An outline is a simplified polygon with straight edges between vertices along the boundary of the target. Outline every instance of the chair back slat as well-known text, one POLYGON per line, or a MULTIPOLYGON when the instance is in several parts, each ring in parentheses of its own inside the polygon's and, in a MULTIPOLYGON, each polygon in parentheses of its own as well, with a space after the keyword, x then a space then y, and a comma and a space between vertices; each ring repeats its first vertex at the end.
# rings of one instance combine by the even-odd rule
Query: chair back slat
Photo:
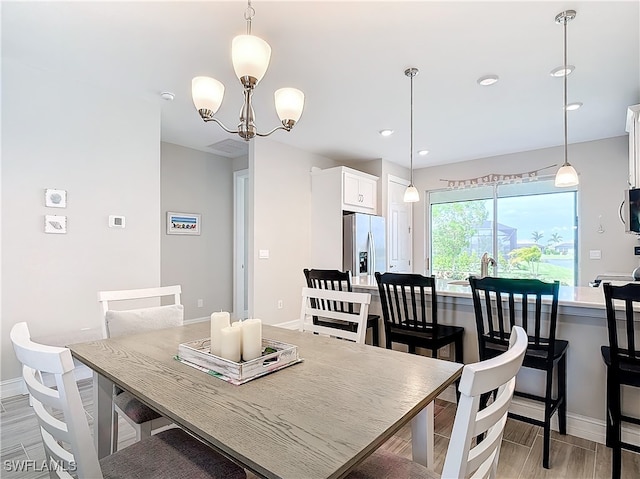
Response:
POLYGON ((477 327, 480 337, 481 357, 484 357, 484 345, 488 342, 506 347, 510 332, 514 326, 520 326, 528 333, 530 349, 538 349, 545 353, 550 361, 554 351, 548 346, 554 343, 556 334, 559 282, 548 283, 535 279, 517 279, 486 277, 481 279, 473 277, 469 278, 471 288, 477 327), (508 301, 502 300, 501 295, 509 296, 508 301))
MULTIPOLYGON (((305 269, 303 270, 308 288, 312 288, 351 292, 352 290, 351 279, 351 275, 350 271, 331 270, 323 269, 305 269)), ((315 304, 316 299, 312 299, 314 307, 323 310, 344 312, 353 314, 353 310, 349 308, 353 305, 337 301, 320 300, 319 304, 315 304)), ((314 321, 317 325, 318 317, 314 315, 314 321)))
POLYGON ((638 315, 638 310, 640 306, 640 283, 631 283, 619 286, 615 286, 610 283, 603 283, 609 340, 609 345, 611 352, 611 362, 614 369, 620 369, 620 362, 631 363, 636 367, 640 367, 640 352, 637 348, 640 334, 640 322, 634 320, 638 315), (616 312, 615 301, 621 302, 624 306, 624 325, 619 325, 616 312))
POLYGON ((459 388, 460 396, 454 423, 442 473, 442 478, 454 478, 479 477, 484 478, 495 477, 500 448, 508 411, 515 389, 515 377, 521 367, 527 348, 527 333, 516 325, 511 331, 507 351, 496 357, 478 363, 466 365, 463 370, 459 388), (498 391, 494 401, 485 408, 480 411, 481 395, 497 389, 498 391), (482 433, 486 433, 484 440, 474 445, 472 440, 482 433))
POLYGON ((304 287, 302 291, 302 304, 300 316, 299 330, 312 332, 350 340, 363 344, 365 339, 368 310, 371 298, 370 293, 361 293, 304 287), (348 330, 323 326, 314 322, 312 317, 320 315, 324 318, 352 323, 356 326, 354 330, 348 330), (349 304, 353 313, 319 308, 323 301, 349 304))
POLYGON ((437 300, 434 277, 427 277, 417 274, 383 273, 385 274, 375 273, 382 306, 383 316, 385 323, 397 328, 409 330, 427 330, 437 327, 437 300), (428 303, 427 297, 431 299, 428 303))
POLYGON ((14 325, 10 334, 16 356, 23 365, 23 378, 28 389, 33 407, 39 423, 48 463, 59 466, 53 473, 51 477, 70 478, 68 471, 75 471, 79 477, 103 478, 74 374, 74 365, 69 349, 42 345, 32 341, 27 324, 23 322, 14 325), (42 372, 54 375, 56 387, 51 389, 42 382, 42 372), (62 411, 62 420, 58 419, 49 411, 62 411), (72 453, 62 448, 66 444, 72 453))

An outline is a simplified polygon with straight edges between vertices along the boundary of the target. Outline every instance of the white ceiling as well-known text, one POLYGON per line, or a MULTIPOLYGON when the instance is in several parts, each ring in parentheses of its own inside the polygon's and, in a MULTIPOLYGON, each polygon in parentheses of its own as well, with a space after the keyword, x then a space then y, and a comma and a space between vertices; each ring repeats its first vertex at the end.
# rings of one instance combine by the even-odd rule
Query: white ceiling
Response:
MULTIPOLYGON (((273 105, 273 91, 291 85, 306 92, 304 115, 291 133, 279 131, 270 138, 338 160, 384 159, 409 166, 410 83, 403 70, 414 65, 421 72, 414 80, 414 150, 427 149, 432 153, 425 157, 413 156, 416 168, 560 145, 563 141, 562 79, 550 77, 549 70, 562 64, 563 28, 553 20, 561 10, 577 9, 577 18, 568 24, 568 63, 576 65, 576 71, 568 77, 568 102, 583 101, 582 109, 569 113, 569 143, 624 135, 626 107, 640 102, 640 1, 469 1, 357 2, 254 1, 253 33, 267 40, 272 48, 272 64, 253 96, 257 126, 262 133, 279 124, 273 105), (499 74, 501 81, 492 87, 479 87, 476 78, 489 73, 499 74), (392 137, 382 138, 377 132, 387 127, 396 131, 392 137)), ((233 72, 230 55, 232 37, 245 32, 243 1, 144 2, 2 2, 2 55, 47 70, 58 71, 95 86, 157 101, 162 109, 162 140, 210 152, 207 146, 230 137, 216 125, 202 123, 189 97, 192 76, 211 75, 226 84, 226 95, 218 116, 228 127, 236 127, 242 99, 241 88, 233 72), (161 91, 175 92, 175 101, 167 102, 158 98, 161 91)))

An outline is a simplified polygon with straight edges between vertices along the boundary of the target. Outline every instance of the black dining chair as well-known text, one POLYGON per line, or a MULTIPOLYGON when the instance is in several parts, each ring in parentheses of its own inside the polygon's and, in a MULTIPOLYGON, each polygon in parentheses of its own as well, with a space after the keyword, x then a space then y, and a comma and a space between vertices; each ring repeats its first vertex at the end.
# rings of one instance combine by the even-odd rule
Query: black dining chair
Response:
POLYGON ((544 427, 543 467, 549 469, 551 418, 554 413, 558 412, 559 432, 566 435, 566 355, 569 345, 568 341, 556 339, 559 281, 551 283, 533 279, 518 279, 487 277, 481 279, 471 276, 470 280, 479 345, 479 357, 481 361, 495 357, 507 350, 511 330, 515 326, 520 326, 528 333, 529 341, 523 367, 545 371, 545 389, 544 396, 524 392, 516 390, 515 395, 544 403, 544 420, 537 419, 510 413, 511 418, 544 427), (553 399, 553 371, 557 371, 557 397, 553 399))
POLYGON ((612 479, 619 479, 621 475, 621 462, 622 449, 626 449, 640 453, 640 446, 622 441, 621 432, 621 422, 626 422, 640 425, 640 418, 621 413, 621 390, 622 386, 640 387, 640 326, 636 327, 634 319, 634 307, 640 305, 640 284, 631 283, 621 286, 614 286, 609 283, 603 283, 609 340, 609 346, 602 346, 601 351, 607 372, 606 421, 606 445, 612 448, 612 479), (614 300, 618 300, 624 303, 624 310, 618 313, 621 318, 618 324, 614 300))
MULTIPOLYGON (((303 270, 308 288, 328 289, 332 290, 352 292, 351 275, 350 271, 344 271, 324 269, 305 269, 303 270)), ((312 307, 327 310, 345 312, 352 314, 356 314, 352 309, 352 304, 333 301, 322 301, 321 304, 316 304, 316 300, 312 298, 312 307)), ((344 330, 355 331, 355 323, 336 320, 323 319, 314 315, 312 324, 316 325, 335 328, 344 330)), ((380 315, 368 314, 366 323, 367 327, 372 329, 372 346, 379 346, 379 325, 380 315)))
POLYGON ((437 295, 435 285, 435 278, 409 273, 374 273, 378 286, 383 315, 386 343, 386 348, 391 349, 393 342, 406 344, 410 353, 415 353, 417 347, 429 349, 435 359, 439 349, 453 343, 455 347, 455 361, 463 364, 463 327, 444 325, 438 323, 437 307, 437 295))

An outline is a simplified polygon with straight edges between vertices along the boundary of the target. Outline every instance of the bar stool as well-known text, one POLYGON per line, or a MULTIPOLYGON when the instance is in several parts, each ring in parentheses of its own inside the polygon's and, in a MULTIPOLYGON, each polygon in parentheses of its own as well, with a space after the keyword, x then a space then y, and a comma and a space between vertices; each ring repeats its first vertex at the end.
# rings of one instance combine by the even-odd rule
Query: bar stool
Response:
POLYGON ((524 368, 531 368, 545 372, 545 391, 543 396, 517 391, 515 395, 544 403, 544 421, 510 413, 510 417, 521 421, 544 427, 543 467, 549 469, 551 418, 557 411, 560 434, 566 434, 566 355, 569 343, 565 340, 556 340, 556 329, 558 302, 559 282, 548 283, 535 279, 517 279, 486 277, 481 279, 471 276, 469 279, 472 293, 478 335, 480 360, 484 361, 505 351, 508 346, 509 334, 514 326, 520 326, 528 332, 529 342, 523 365, 524 368), (554 371, 557 371, 557 392, 555 400, 552 393, 554 371), (548 307, 543 308, 542 303, 543 298, 551 300, 548 307))
POLYGON ((606 425, 606 446, 613 448, 612 467, 612 479, 619 479, 621 475, 621 457, 623 448, 640 453, 640 446, 621 441, 621 422, 627 422, 640 425, 640 418, 623 414, 621 408, 621 386, 640 387, 640 350, 637 344, 640 340, 640 328, 635 328, 634 319, 634 304, 640 304, 640 284, 630 283, 623 286, 613 286, 609 283, 603 283, 609 339, 609 346, 602 346, 601 351, 603 359, 607 368, 606 425), (621 322, 621 327, 618 328, 613 300, 624 301, 624 318, 621 322))

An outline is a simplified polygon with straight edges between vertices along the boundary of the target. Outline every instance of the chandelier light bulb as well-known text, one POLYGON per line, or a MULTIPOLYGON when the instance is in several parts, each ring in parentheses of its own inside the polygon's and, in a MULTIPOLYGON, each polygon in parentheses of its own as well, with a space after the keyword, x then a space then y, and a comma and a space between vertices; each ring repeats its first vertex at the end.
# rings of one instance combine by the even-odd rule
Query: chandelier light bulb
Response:
POLYGON ((234 70, 237 76, 241 81, 245 77, 255 78, 256 85, 261 80, 266 72, 269 65, 271 53, 271 48, 267 42, 256 36, 252 35, 238 35, 233 39, 232 46, 232 59, 234 70))
POLYGON ((203 76, 199 76, 192 79, 192 97, 194 105, 199 112, 204 111, 208 112, 209 117, 213 115, 218 111, 223 99, 225 87, 221 82, 213 78, 203 76))
POLYGON ((276 111, 280 119, 284 124, 290 121, 297 122, 302 114, 304 105, 304 93, 298 89, 292 88, 282 88, 277 90, 274 94, 276 111))

